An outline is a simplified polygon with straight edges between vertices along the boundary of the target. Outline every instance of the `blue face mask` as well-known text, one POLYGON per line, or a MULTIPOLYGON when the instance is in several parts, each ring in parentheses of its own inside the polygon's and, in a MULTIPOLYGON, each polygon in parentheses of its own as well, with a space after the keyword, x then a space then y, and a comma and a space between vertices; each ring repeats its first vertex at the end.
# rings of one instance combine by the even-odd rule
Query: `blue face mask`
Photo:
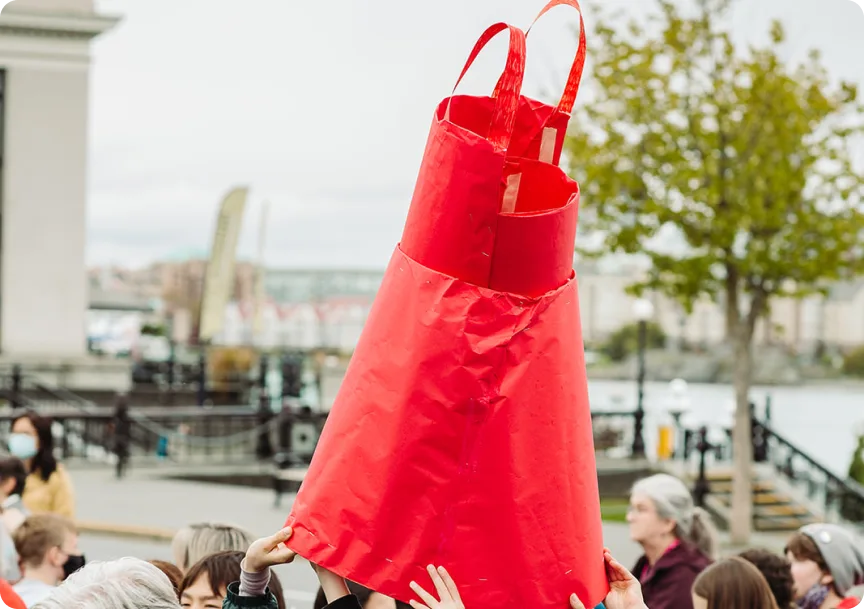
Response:
POLYGON ((30 435, 22 433, 14 433, 9 436, 8 443, 8 447, 11 454, 16 457, 23 460, 29 459, 35 456, 38 449, 36 439, 30 435))

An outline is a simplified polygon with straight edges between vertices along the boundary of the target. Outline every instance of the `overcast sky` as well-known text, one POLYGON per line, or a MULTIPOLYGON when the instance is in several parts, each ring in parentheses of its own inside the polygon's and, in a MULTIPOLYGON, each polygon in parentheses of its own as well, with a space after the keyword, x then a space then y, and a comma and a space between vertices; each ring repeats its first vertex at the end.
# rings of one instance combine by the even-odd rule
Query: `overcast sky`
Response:
MULTIPOLYGON (((124 18, 117 28, 94 42, 91 92, 89 210, 89 263, 139 266, 160 258, 209 248, 219 199, 232 185, 248 184, 252 189, 240 245, 240 256, 254 256, 262 200, 271 201, 266 253, 269 265, 384 267, 401 231, 435 104, 449 91, 474 41, 486 26, 499 20, 526 26, 546 0, 99 0, 99 10, 124 18)), ((810 48, 819 47, 832 74, 864 84, 864 11, 848 0, 738 0, 734 21, 740 42, 762 43, 771 17, 784 17, 790 37, 788 59, 803 58, 810 48)), ((525 93, 535 96, 560 91, 575 49, 575 11, 559 7, 531 33, 525 93)), ((488 93, 500 71, 505 47, 503 38, 483 57, 462 91, 488 93)), ((603 0, 605 7, 624 7, 638 16, 655 4, 650 0, 603 0)))

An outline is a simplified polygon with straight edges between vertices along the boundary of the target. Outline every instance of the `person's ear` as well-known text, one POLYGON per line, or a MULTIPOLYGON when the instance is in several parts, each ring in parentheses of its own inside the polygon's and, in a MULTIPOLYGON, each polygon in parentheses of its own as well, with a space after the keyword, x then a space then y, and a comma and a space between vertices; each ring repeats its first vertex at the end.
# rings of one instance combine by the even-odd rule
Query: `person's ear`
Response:
POLYGON ((46 554, 45 561, 49 563, 51 566, 58 567, 62 567, 65 561, 65 556, 59 547, 51 547, 46 554))
POLYGON ((664 519, 663 522, 664 529, 664 533, 671 535, 673 535, 677 527, 677 521, 670 519, 664 519))
POLYGON ((833 586, 834 582, 833 576, 829 573, 824 573, 820 581, 821 585, 826 586, 833 586))

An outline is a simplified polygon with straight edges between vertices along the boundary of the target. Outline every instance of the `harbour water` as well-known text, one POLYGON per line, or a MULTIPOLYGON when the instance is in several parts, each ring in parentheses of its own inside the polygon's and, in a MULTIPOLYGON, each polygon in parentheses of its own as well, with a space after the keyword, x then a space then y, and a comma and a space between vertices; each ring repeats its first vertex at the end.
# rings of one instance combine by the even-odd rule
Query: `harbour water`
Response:
MULTIPOLYGON (((846 477, 859 434, 864 434, 864 385, 822 385, 755 387, 751 393, 751 400, 757 404, 757 412, 760 416, 767 396, 771 396, 773 428, 834 473, 846 477)), ((720 429, 729 419, 734 396, 733 388, 727 385, 689 384, 687 394, 691 408, 690 414, 684 419, 689 428, 705 424, 720 429)), ((636 406, 636 382, 614 381, 589 381, 589 393, 592 410, 631 410, 636 406)), ((646 429, 645 436, 649 451, 656 451, 657 427, 669 420, 668 409, 673 402, 673 396, 668 383, 646 383, 645 389, 646 429)))

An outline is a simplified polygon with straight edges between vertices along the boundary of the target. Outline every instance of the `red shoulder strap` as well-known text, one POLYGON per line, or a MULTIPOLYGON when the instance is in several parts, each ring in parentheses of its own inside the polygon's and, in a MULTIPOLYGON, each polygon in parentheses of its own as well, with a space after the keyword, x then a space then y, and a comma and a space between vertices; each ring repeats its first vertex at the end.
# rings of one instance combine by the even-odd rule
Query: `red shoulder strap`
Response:
MULTIPOLYGON (((568 114, 572 112, 579 89, 586 59, 587 45, 583 14, 578 0, 551 0, 544 8, 535 19, 531 27, 548 12, 553 8, 563 5, 574 7, 579 13, 579 39, 577 51, 562 97, 557 108, 561 112, 568 114)), ((500 80, 493 96, 497 96, 499 89, 504 83, 500 80)), ((530 33, 531 28, 527 31, 530 33)))
MULTIPOLYGON (((454 92, 482 50, 496 35, 505 30, 509 30, 510 42, 506 65, 496 87, 495 93, 496 103, 488 138, 496 147, 506 150, 513 132, 525 68, 526 46, 525 33, 521 30, 503 23, 498 23, 488 28, 481 36, 471 53, 457 81, 454 92)), ((449 102, 447 110, 449 113, 449 102)))

